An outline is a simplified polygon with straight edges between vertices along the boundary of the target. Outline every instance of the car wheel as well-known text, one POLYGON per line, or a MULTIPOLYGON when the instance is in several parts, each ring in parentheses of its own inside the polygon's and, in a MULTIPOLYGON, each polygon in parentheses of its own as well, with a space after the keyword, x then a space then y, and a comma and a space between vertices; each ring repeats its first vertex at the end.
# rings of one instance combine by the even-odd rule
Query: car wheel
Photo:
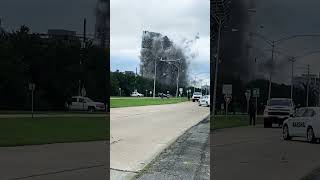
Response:
POLYGON ((289 134, 289 129, 287 125, 284 125, 283 128, 283 136, 284 140, 291 140, 291 136, 289 134))
POLYGON ((193 102, 195 102, 194 98, 192 101, 193 102))
POLYGON ((316 139, 314 135, 314 132, 312 127, 309 127, 307 130, 307 140, 309 143, 313 143, 317 140, 316 139))

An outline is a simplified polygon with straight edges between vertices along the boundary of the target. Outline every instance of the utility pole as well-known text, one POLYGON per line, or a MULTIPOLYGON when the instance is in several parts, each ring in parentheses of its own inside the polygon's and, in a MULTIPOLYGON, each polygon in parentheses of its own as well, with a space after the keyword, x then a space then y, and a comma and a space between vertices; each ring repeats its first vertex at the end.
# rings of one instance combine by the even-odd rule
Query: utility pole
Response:
POLYGON ((176 98, 178 98, 178 92, 179 90, 178 91, 179 87, 179 72, 180 74, 179 70, 180 72, 179 68, 180 69, 178 65, 177 69, 178 71, 176 83, 176 98))
MULTIPOLYGON (((81 72, 82 73, 83 73, 82 70, 83 70, 82 66, 83 62, 82 62, 85 57, 86 40, 86 19, 85 17, 83 24, 84 22, 83 27, 83 41, 81 47, 82 55, 81 53, 82 57, 81 55, 79 63, 80 64, 81 72)), ((81 78, 79 78, 79 84, 78 91, 78 95, 81 96, 81 78)))
POLYGON ((216 97, 217 91, 217 80, 218 72, 219 58, 220 48, 221 32, 222 25, 221 18, 219 18, 218 29, 218 35, 217 50, 215 66, 215 70, 214 85, 213 104, 213 108, 212 106, 213 110, 212 111, 213 115, 215 115, 216 97))
POLYGON ((306 106, 309 107, 309 91, 310 77, 310 65, 308 64, 307 80, 307 93, 306 102, 306 106))
POLYGON ((276 42, 272 41, 272 52, 271 67, 270 71, 269 84, 268 99, 269 102, 271 98, 271 93, 272 79, 273 68, 274 58, 274 49, 275 43, 276 42))
POLYGON ((176 84, 176 98, 178 98, 179 90, 179 86, 180 70, 181 67, 180 66, 180 61, 182 59, 170 60, 162 60, 162 57, 160 61, 166 62, 170 64, 172 63, 170 62, 173 62, 172 65, 174 65, 177 69, 177 71, 178 75, 177 73, 176 84), (174 62, 175 62, 179 62, 179 63, 178 65, 174 64, 174 62))
POLYGON ((194 91, 192 92, 195 92, 196 80, 196 76, 195 74, 194 85, 194 91))
POLYGON ((156 72, 157 68, 156 70, 157 64, 156 59, 155 57, 154 66, 154 79, 153 92, 153 98, 155 98, 155 94, 156 82, 156 72))
POLYGON ((294 62, 297 60, 293 57, 288 59, 290 60, 288 61, 290 61, 292 66, 291 67, 291 91, 290 96, 291 94, 290 98, 291 96, 291 100, 293 100, 293 96, 294 82, 294 62))
POLYGON ((320 74, 319 72, 318 83, 318 106, 320 106, 320 74))

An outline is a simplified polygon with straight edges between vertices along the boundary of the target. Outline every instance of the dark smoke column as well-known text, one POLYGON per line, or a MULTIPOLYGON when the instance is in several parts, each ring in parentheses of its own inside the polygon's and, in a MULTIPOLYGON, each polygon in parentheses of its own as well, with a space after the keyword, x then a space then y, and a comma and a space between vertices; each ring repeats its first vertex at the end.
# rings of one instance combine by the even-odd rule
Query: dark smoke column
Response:
POLYGON ((110 18, 109 5, 110 5, 108 0, 98 0, 96 8, 96 17, 95 34, 95 38, 100 46, 102 47, 106 47, 107 44, 109 44, 109 40, 110 32, 109 34, 110 24, 109 20, 110 18))
POLYGON ((109 60, 110 54, 110 24, 110 1, 108 0, 97 0, 97 5, 95 9, 96 20, 95 29, 95 40, 97 44, 101 47, 102 51, 102 53, 106 56, 101 60, 105 62, 104 71, 106 72, 105 87, 105 100, 107 112, 110 112, 110 101, 109 97, 110 93, 110 89, 109 87, 110 81, 109 77, 110 73, 110 58, 109 60))

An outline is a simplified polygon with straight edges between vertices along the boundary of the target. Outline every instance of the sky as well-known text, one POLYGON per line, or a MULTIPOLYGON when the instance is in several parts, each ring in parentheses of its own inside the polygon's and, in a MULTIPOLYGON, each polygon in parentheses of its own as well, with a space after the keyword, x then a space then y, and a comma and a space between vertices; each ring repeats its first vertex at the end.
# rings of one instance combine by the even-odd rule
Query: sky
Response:
MULTIPOLYGON (((274 40, 298 34, 320 34, 320 23, 319 19, 320 13, 319 9, 320 5, 320 1, 316 0, 300 1, 302 0, 255 0, 257 12, 250 15, 253 20, 253 26, 258 27, 262 24, 264 28, 255 28, 255 30, 269 39, 274 40)), ((310 51, 320 50, 320 37, 309 37, 307 38, 297 38, 282 42, 275 47, 276 50, 279 50, 291 56, 298 56, 310 51)), ((288 61, 287 56, 276 54, 275 61, 277 67, 274 73, 274 80, 281 83, 290 83, 291 75, 291 65, 288 61)), ((306 72, 307 65, 310 64, 311 70, 312 73, 319 74, 320 70, 320 53, 297 59, 294 68, 294 74, 298 75, 306 72)), ((261 40, 254 40, 260 49, 270 49, 270 46, 266 46, 261 40)), ((271 52, 267 51, 265 59, 260 59, 263 61, 271 57, 271 52)))
POLYGON ((111 12, 110 26, 111 46, 110 54, 111 52, 111 70, 130 71, 135 71, 137 67, 139 72, 141 42, 142 34, 144 30, 160 33, 167 36, 175 42, 178 43, 184 38, 192 40, 199 33, 200 39, 197 40, 194 50, 199 54, 195 59, 191 59, 189 68, 190 74, 193 78, 196 74, 197 79, 203 79, 202 84, 210 84, 210 68, 209 64, 210 60, 210 7, 209 0, 139 0, 135 1, 129 0, 111 0, 110 4, 111 12))
POLYGON ((83 19, 86 18, 87 20, 87 34, 94 34, 95 18, 94 9, 95 9, 97 0, 56 0, 52 1, 42 0, 30 0, 26 1, 16 0, 0 0, 0 17, 2 21, 2 26, 8 31, 16 30, 18 28, 22 25, 26 25, 31 28, 32 32, 46 33, 48 29, 62 29, 73 30, 80 34, 83 32, 83 19))

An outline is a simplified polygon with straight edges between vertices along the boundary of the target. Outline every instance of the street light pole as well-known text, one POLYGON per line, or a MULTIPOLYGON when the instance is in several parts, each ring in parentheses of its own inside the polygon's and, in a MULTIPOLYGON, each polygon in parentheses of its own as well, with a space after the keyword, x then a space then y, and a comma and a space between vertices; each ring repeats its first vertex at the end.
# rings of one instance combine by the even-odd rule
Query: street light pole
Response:
POLYGON ((306 103, 306 107, 309 107, 309 91, 310 77, 310 66, 308 63, 308 67, 307 82, 307 92, 306 103))
POLYGON ((214 85, 213 104, 213 108, 212 106, 213 110, 213 115, 215 115, 216 98, 217 90, 217 79, 218 73, 219 57, 220 48, 221 32, 221 19, 219 19, 218 27, 219 25, 218 31, 218 35, 217 50, 215 66, 215 70, 214 85))
MULTIPOLYGON (((179 83, 180 71, 180 66, 179 68, 180 63, 179 65, 174 65, 176 64, 172 63, 177 69, 178 75, 177 73, 176 86, 176 98, 178 98, 179 87, 179 83)), ((159 61, 168 62, 170 65, 171 63, 172 62, 178 62, 182 59, 170 60, 162 60, 162 59, 159 61)))
POLYGON ((195 74, 194 85, 194 91, 192 92, 195 92, 196 80, 196 76, 195 74))
POLYGON ((154 79, 153 92, 153 98, 155 98, 155 94, 156 82, 156 70, 157 62, 156 64, 156 59, 155 57, 154 68, 154 79))
POLYGON ((269 102, 271 97, 271 93, 272 79, 273 68, 274 58, 274 41, 272 41, 272 52, 271 67, 270 71, 269 84, 268 96, 268 100, 269 102))
POLYGON ((178 73, 176 81, 176 98, 178 98, 178 94, 179 84, 179 75, 180 71, 179 73, 179 67, 177 67, 178 71, 178 73))
POLYGON ((292 101, 293 99, 293 89, 294 77, 293 79, 294 75, 294 66, 295 58, 293 57, 288 60, 291 62, 291 97, 290 95, 291 99, 292 101))

